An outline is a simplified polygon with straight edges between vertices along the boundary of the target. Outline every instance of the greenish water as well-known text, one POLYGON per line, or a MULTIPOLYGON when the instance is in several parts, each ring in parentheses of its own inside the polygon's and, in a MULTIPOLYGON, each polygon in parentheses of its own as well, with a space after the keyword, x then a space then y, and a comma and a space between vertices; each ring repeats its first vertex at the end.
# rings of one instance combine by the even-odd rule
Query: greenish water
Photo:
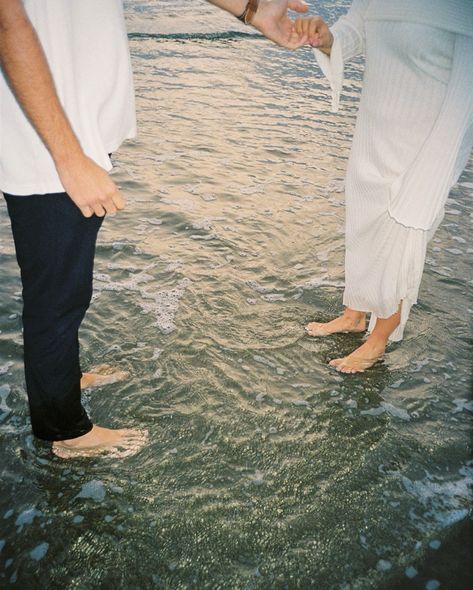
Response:
MULTIPOLYGON (((473 161, 450 196, 445 221, 430 246, 419 305, 414 308, 403 344, 391 347, 384 363, 361 375, 342 376, 327 367, 327 359, 349 352, 361 339, 355 335, 313 340, 304 336, 303 325, 310 319, 327 319, 340 310, 343 284, 343 180, 361 84, 362 61, 350 64, 342 113, 331 114, 328 88, 314 64, 310 50, 287 53, 257 38, 231 34, 235 23, 198 2, 191 13, 184 4, 127 2, 133 54, 140 136, 115 154, 115 178, 129 199, 126 212, 105 221, 97 251, 94 301, 81 330, 83 367, 107 361, 131 372, 130 381, 85 394, 93 420, 104 425, 145 427, 150 431, 151 445, 134 458, 63 462, 30 436, 22 369, 20 285, 4 202, 0 203, 0 447, 2 487, 0 502, 0 587, 28 589, 340 589, 467 589, 471 583, 471 537, 472 293, 473 161)), ((321 2, 324 14, 336 15, 347 3, 321 2)))

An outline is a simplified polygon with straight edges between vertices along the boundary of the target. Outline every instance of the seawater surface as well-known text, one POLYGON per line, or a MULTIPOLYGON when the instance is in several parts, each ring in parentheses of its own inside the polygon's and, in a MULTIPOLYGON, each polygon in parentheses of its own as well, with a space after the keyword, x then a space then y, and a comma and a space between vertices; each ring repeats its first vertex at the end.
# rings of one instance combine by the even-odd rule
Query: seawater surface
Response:
MULTIPOLYGON (((30 589, 370 589, 462 589, 471 586, 471 421, 473 168, 472 160, 450 197, 444 222, 430 246, 419 305, 414 308, 403 344, 390 347, 384 363, 361 375, 341 376, 327 367, 327 359, 349 352, 361 339, 357 336, 337 336, 315 341, 304 336, 303 326, 309 319, 327 319, 340 311, 343 285, 344 215, 343 181, 361 87, 363 60, 349 63, 341 113, 330 113, 330 92, 308 48, 293 53, 276 47, 204 2, 127 0, 126 7, 137 94, 139 137, 114 154, 115 178, 127 197, 127 211, 104 222, 97 249, 94 299, 81 331, 83 366, 109 362, 131 372, 131 379, 84 395, 93 420, 104 425, 148 428, 150 446, 131 459, 59 460, 31 437, 22 369, 21 289, 5 205, 0 203, 0 452, 2 473, 0 519, 0 587, 30 589)), ((347 1, 322 0, 317 9, 332 22, 347 6, 347 1)))

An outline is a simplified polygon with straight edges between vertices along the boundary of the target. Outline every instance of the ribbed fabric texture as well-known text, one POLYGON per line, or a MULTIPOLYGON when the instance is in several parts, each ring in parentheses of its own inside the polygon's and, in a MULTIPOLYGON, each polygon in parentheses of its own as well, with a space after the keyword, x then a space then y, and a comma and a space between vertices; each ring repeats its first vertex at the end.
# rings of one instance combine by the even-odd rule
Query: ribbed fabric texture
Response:
POLYGON ((366 9, 365 20, 400 21, 422 24, 459 34, 473 37, 473 0, 365 0, 366 9))
MULTIPOLYGON (((385 318, 395 313, 402 301, 402 324, 391 336, 392 341, 401 340, 411 307, 417 300, 425 259, 427 245, 443 216, 443 206, 451 186, 466 163, 473 139, 473 124, 469 109, 473 87, 465 83, 473 74, 466 65, 471 63, 471 38, 416 22, 408 22, 409 15, 407 10, 402 21, 392 17, 393 11, 384 21, 380 16, 382 7, 389 5, 383 0, 355 0, 348 14, 340 19, 332 28, 335 39, 330 58, 314 50, 321 68, 329 80, 333 91, 333 108, 337 109, 343 81, 344 61, 365 52, 366 62, 362 94, 346 178, 346 249, 344 305, 357 310, 371 312, 370 331, 378 318, 385 318), (442 138, 449 149, 444 153, 437 141, 444 133, 436 134, 442 117, 449 122, 451 134, 442 138), (425 166, 426 162, 437 174, 430 185, 425 166), (441 195, 434 198, 434 189, 439 179, 444 183, 441 195), (377 5, 377 18, 366 19, 366 11, 377 5), (410 177, 410 184, 401 191, 405 177, 410 177), (424 153, 434 153, 435 161, 423 157, 424 153), (424 163, 417 174, 415 165, 418 160, 424 163), (469 50, 458 52, 459 46, 469 50)), ((411 0, 409 6, 421 5, 425 8, 425 0, 411 0)), ((452 2, 443 0, 447 10, 452 2)))
POLYGON ((438 116, 428 137, 415 159, 403 175, 398 178, 391 188, 390 215, 399 222, 410 227, 428 230, 432 227, 444 206, 451 188, 456 182, 467 162, 473 137, 473 37, 457 34, 455 41, 455 48, 447 92, 438 116), (412 195, 415 195, 415 207, 412 206, 412 195))

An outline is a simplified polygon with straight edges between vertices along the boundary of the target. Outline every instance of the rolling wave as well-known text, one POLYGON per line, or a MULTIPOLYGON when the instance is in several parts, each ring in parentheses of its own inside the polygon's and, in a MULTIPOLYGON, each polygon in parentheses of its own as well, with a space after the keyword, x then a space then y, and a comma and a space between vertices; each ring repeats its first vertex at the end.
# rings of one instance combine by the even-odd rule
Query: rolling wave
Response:
POLYGON ((171 40, 178 41, 198 41, 202 40, 211 41, 229 40, 248 39, 261 39, 264 37, 257 33, 251 33, 236 31, 226 31, 222 32, 208 32, 202 33, 198 32, 192 33, 144 33, 134 32, 128 33, 128 39, 153 39, 159 41, 167 41, 171 40))

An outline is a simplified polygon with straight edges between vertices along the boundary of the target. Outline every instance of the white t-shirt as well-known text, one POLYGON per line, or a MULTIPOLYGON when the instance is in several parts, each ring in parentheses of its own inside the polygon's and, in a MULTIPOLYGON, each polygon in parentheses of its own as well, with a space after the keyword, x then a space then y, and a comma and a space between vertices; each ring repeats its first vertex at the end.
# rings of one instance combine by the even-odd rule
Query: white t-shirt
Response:
MULTIPOLYGON (((116 150, 124 139, 135 137, 136 131, 134 93, 129 51, 121 0, 24 0, 24 6, 39 37, 48 60, 59 98, 85 153, 106 170, 112 169, 108 154, 116 150)), ((21 109, 7 84, 4 77, 0 72, 0 190, 16 195, 22 195, 64 192, 51 156, 21 109)))

